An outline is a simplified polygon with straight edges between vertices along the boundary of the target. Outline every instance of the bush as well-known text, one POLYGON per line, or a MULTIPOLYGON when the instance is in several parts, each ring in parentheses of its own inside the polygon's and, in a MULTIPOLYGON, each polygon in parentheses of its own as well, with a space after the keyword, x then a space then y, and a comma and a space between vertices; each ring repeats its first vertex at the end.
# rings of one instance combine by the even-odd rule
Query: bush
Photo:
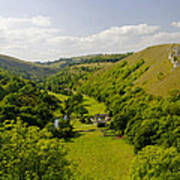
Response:
POLYGON ((158 72, 157 77, 158 80, 163 80, 165 77, 164 73, 162 72, 158 72))
POLYGON ((180 179, 180 156, 175 148, 172 147, 167 149, 155 146, 148 146, 138 153, 138 154, 134 159, 132 163, 131 172, 130 171, 131 180, 158 180, 175 180, 180 179))

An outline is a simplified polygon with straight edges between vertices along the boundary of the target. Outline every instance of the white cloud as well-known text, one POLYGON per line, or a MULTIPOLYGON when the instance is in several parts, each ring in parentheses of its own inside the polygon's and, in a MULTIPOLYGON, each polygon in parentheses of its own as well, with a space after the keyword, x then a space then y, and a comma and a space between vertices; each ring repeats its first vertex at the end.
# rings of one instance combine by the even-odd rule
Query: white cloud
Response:
POLYGON ((160 27, 151 25, 144 24, 134 25, 127 25, 118 27, 112 27, 101 32, 87 36, 82 37, 70 36, 65 36, 61 35, 61 30, 53 26, 50 17, 38 16, 27 18, 0 17, 0 54, 5 54, 18 57, 22 59, 35 61, 36 60, 54 60, 63 57, 78 56, 78 55, 94 53, 120 53, 130 51, 134 51, 142 49, 150 45, 164 43, 180 42, 180 32, 162 32, 160 27))
POLYGON ((31 20, 33 24, 41 26, 50 26, 51 24, 51 22, 50 17, 38 16, 34 17, 31 19, 31 20))
POLYGON ((172 24, 171 25, 175 27, 180 27, 180 22, 172 22, 172 24))
POLYGON ((17 27, 21 26, 23 27, 31 25, 42 26, 46 27, 51 25, 51 21, 49 17, 41 16, 37 16, 29 18, 20 18, 8 17, 4 17, 0 16, 0 29, 5 29, 17 27))

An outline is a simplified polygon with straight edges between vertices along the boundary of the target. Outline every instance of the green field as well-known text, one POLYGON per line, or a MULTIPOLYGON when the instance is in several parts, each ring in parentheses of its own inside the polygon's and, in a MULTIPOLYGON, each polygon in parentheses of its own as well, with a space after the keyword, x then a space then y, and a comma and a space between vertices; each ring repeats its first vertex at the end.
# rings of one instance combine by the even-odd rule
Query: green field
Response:
POLYGON ((78 123, 77 122, 76 129, 81 130, 93 129, 96 131, 90 132, 82 132, 79 137, 72 139, 72 141, 65 144, 66 147, 68 147, 68 159, 74 163, 76 168, 75 179, 80 180, 87 180, 91 179, 100 180, 124 180, 128 179, 128 173, 130 164, 133 157, 133 148, 123 139, 118 139, 115 137, 104 137, 98 129, 93 125, 86 125, 78 123))

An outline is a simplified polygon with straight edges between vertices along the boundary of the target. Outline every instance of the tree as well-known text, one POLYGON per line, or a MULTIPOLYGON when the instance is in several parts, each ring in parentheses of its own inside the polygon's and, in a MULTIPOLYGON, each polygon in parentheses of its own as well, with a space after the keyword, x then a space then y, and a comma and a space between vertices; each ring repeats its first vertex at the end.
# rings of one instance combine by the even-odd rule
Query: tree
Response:
POLYGON ((140 150, 147 145, 155 144, 154 143, 155 139, 157 138, 156 134, 158 127, 158 121, 153 119, 149 120, 145 120, 142 122, 140 127, 138 128, 134 138, 134 147, 135 153, 140 150))
POLYGON ((148 146, 139 152, 132 162, 131 173, 130 171, 131 180, 175 180, 180 179, 180 156, 177 151, 176 148, 173 147, 166 149, 156 146, 148 146))
POLYGON ((12 121, 5 121, 3 125, 1 126, 0 131, 0 143, 1 141, 0 150, 0 175, 1 179, 7 179, 11 180, 18 179, 43 179, 41 180, 50 179, 70 179, 71 175, 69 168, 69 163, 64 157, 66 153, 62 146, 60 139, 52 138, 52 134, 45 129, 41 130, 37 127, 33 126, 28 127, 19 120, 18 119, 17 124, 13 124, 12 121))
POLYGON ((81 118, 82 120, 84 116, 84 115, 88 114, 88 110, 82 105, 77 105, 74 109, 74 111, 77 117, 81 118))
POLYGON ((49 131, 53 134, 54 137, 62 138, 66 139, 70 137, 73 137, 74 133, 73 130, 73 126, 71 124, 69 119, 66 119, 66 120, 62 118, 60 118, 58 122, 58 127, 55 127, 54 123, 51 122, 46 125, 46 127, 48 130, 49 131))
POLYGON ((80 94, 75 94, 71 96, 65 101, 65 107, 63 111, 62 110, 62 114, 68 115, 70 117, 72 113, 75 113, 78 118, 80 115, 80 118, 83 117, 84 114, 88 114, 88 111, 87 110, 82 103, 83 103, 83 96, 80 94))

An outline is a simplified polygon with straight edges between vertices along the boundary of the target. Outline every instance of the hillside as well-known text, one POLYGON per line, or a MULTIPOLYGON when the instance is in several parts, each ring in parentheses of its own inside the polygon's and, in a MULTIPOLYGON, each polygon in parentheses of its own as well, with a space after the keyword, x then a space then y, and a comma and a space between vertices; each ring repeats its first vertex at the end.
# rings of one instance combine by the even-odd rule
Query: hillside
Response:
POLYGON ((65 67, 60 70, 59 72, 44 79, 43 83, 40 84, 42 88, 44 88, 49 91, 52 91, 56 93, 69 94, 71 94, 70 89, 72 89, 72 87, 75 91, 84 81, 85 80, 89 78, 87 77, 91 77, 92 74, 99 71, 100 69, 104 69, 109 67, 112 66, 113 63, 108 62, 110 63, 103 62, 105 63, 99 63, 81 64, 75 64, 72 66, 65 67))
POLYGON ((0 105, 1 103, 0 110, 0 123, 2 123, 8 119, 9 120, 13 120, 15 121, 20 118, 22 121, 28 123, 28 125, 36 125, 40 127, 44 127, 50 120, 51 122, 54 117, 52 112, 58 107, 57 103, 60 101, 53 96, 52 95, 48 95, 46 91, 40 91, 42 90, 35 85, 37 84, 29 80, 24 79, 14 75, 11 75, 8 71, 0 70, 0 105))
POLYGON ((123 54, 103 55, 92 55, 76 57, 68 58, 64 58, 51 62, 44 63, 38 62, 34 63, 30 62, 26 62, 22 60, 20 60, 16 58, 4 55, 0 55, 0 68, 1 68, 10 72, 13 74, 19 75, 25 77, 23 78, 33 79, 33 80, 37 79, 41 79, 48 76, 55 74, 61 70, 68 66, 90 66, 94 67, 103 65, 105 64, 110 65, 110 64, 121 60, 131 55, 133 53, 126 53, 128 54, 123 54))
POLYGON ((59 70, 56 68, 52 68, 45 66, 41 66, 41 65, 29 62, 27 62, 11 57, 4 55, 0 55, 0 68, 4 69, 12 73, 13 74, 20 75, 26 78, 31 79, 35 79, 45 77, 52 74, 54 74, 59 70))
MULTIPOLYGON (((177 61, 176 66, 167 58, 172 47, 171 45, 162 45, 145 49, 145 50, 135 54, 128 58, 105 69, 101 69, 90 76, 88 78, 79 88, 80 92, 96 99, 101 102, 104 102, 107 107, 107 111, 112 118, 109 128, 115 130, 115 134, 121 136, 125 136, 134 147, 134 152, 137 153, 146 147, 148 152, 148 145, 156 145, 161 146, 164 148, 175 147, 179 152, 179 141, 180 143, 178 127, 179 129, 180 94, 179 72, 180 68, 178 65, 179 57, 173 58, 173 61, 177 61), (163 86, 159 85, 161 81, 169 85, 163 86), (176 85, 172 84, 176 82, 176 85)), ((177 45, 173 45, 173 48, 177 47, 177 45)), ((146 150, 144 152, 146 155, 146 150)))
MULTIPOLYGON (((124 59, 127 61, 131 64, 137 63, 136 62, 141 59, 144 59, 146 65, 150 66, 149 70, 140 77, 136 82, 137 85, 143 87, 146 91, 155 95, 161 95, 166 96, 168 93, 170 89, 180 89, 180 66, 175 69, 173 69, 173 65, 169 59, 168 58, 171 46, 170 44, 165 44, 167 45, 161 45, 150 47, 137 53, 134 53, 133 55, 126 58, 124 59)), ((114 66, 118 66, 118 64, 114 66)), ((179 46, 180 48, 180 45, 176 45, 179 46)))
MULTIPOLYGON (((103 89, 98 93, 102 93, 102 91, 107 92, 106 89, 110 90, 113 83, 117 85, 111 89, 115 89, 119 86, 121 86, 120 82, 122 82, 121 76, 124 71, 119 70, 125 65, 122 65, 122 61, 127 63, 129 67, 126 70, 127 76, 131 65, 136 65, 140 60, 144 60, 142 66, 137 71, 132 69, 131 75, 140 73, 134 80, 132 76, 131 82, 136 87, 140 87, 144 89, 148 93, 155 95, 167 96, 171 89, 180 89, 180 66, 175 66, 169 58, 170 53, 172 53, 174 47, 180 47, 180 45, 174 44, 175 45, 168 44, 160 45, 147 48, 139 52, 127 55, 127 57, 120 60, 121 61, 115 62, 120 55, 109 55, 85 56, 74 58, 77 62, 81 60, 84 61, 80 63, 76 63, 71 66, 66 67, 58 73, 54 75, 47 78, 43 86, 47 89, 56 92, 62 92, 65 88, 76 89, 82 84, 86 84, 87 79, 91 87, 93 87, 93 83, 98 84, 102 82, 103 89), (112 57, 115 59, 112 61, 107 63, 108 58, 112 57), (98 62, 94 63, 95 59, 98 59, 98 62), (105 62, 101 62, 100 59, 102 60, 105 62)), ((46 66, 53 67, 54 65, 58 66, 59 61, 46 64, 46 66)), ((179 62, 179 56, 175 58, 179 62)), ((99 86, 96 88, 100 90, 99 86)), ((128 82, 124 82, 125 84, 128 82)))

